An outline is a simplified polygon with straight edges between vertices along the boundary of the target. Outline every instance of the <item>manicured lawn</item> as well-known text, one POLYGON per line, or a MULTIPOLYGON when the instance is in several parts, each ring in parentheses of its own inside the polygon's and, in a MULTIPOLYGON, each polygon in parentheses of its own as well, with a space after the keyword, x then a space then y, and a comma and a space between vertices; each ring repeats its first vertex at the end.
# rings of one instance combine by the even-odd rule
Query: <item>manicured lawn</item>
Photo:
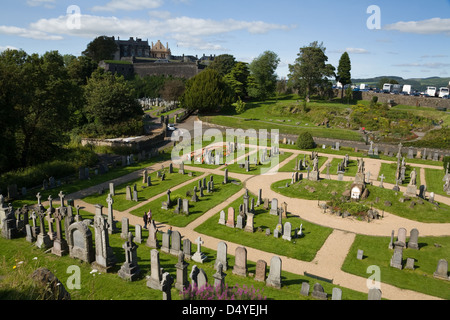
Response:
MULTIPOLYGON (((397 167, 397 163, 393 163, 389 164, 385 163, 382 163, 380 168, 380 172, 379 176, 383 175, 386 177, 385 178, 384 182, 392 184, 395 184, 395 178, 397 167)), ((413 167, 407 164, 406 167, 404 184, 403 182, 402 186, 406 186, 409 184, 410 180, 410 175, 414 168, 416 169, 416 174, 417 179, 416 180, 418 188, 421 184, 420 177, 420 168, 417 167, 413 167)), ((379 181, 381 180, 378 176, 377 180, 379 181)))
POLYGON ((124 167, 118 167, 110 169, 108 173, 101 175, 96 175, 91 172, 89 180, 79 180, 78 178, 67 184, 63 184, 59 187, 49 190, 38 190, 28 191, 28 195, 22 199, 13 202, 13 207, 21 207, 26 204, 29 205, 35 205, 37 202, 36 196, 37 192, 40 192, 42 197, 42 201, 46 201, 50 194, 55 199, 57 199, 57 195, 61 190, 66 195, 77 192, 84 189, 101 184, 108 181, 118 178, 139 170, 142 170, 159 162, 170 160, 170 153, 164 153, 150 160, 132 164, 132 165, 124 167))
MULTIPOLYGON (((263 205, 255 208, 254 226, 255 232, 251 233, 238 229, 232 228, 218 224, 220 215, 219 212, 204 223, 195 229, 195 231, 227 241, 241 244, 244 246, 253 248, 309 262, 313 260, 317 252, 322 246, 332 231, 332 229, 315 225, 292 216, 287 219, 283 219, 283 224, 287 222, 292 223, 292 232, 303 223, 303 232, 305 236, 299 239, 294 239, 290 242, 280 238, 274 239, 273 232, 278 223, 278 217, 270 215, 268 211, 263 209, 263 205), (268 227, 271 231, 271 236, 266 236, 265 232, 268 227)), ((227 213, 229 207, 234 207, 236 219, 239 212, 239 205, 243 203, 243 196, 223 210, 227 213)), ((256 199, 254 195, 250 194, 250 202, 252 197, 256 199)))
MULTIPOLYGON (((345 170, 344 176, 348 176, 355 177, 358 169, 358 164, 356 160, 349 160, 348 162, 348 166, 345 170)), ((330 174, 331 175, 337 175, 337 173, 338 165, 342 163, 343 159, 334 159, 331 161, 330 174)), ((322 172, 322 174, 326 174, 327 170, 326 167, 322 172)))
MULTIPOLYGON (((141 275, 136 282, 128 282, 120 278, 117 273, 126 258, 122 246, 126 240, 120 239, 120 233, 109 236, 110 244, 117 259, 117 264, 112 273, 105 274, 92 271, 91 266, 69 256, 59 257, 33 246, 23 238, 11 240, 0 238, 0 254, 3 258, 0 268, 0 275, 2 279, 0 283, 0 299, 7 300, 41 300, 42 296, 35 292, 30 276, 37 268, 43 267, 48 269, 59 279, 71 296, 72 300, 90 301, 123 300, 162 300, 162 292, 147 287, 146 282, 151 273, 150 248, 144 245, 148 235, 148 231, 144 229, 143 234, 144 243, 138 244, 137 255, 141 275), (80 267, 80 289, 72 289, 67 286, 67 282, 72 283, 74 282, 69 278, 75 274, 67 268, 75 266, 80 267)), ((311 287, 316 283, 320 283, 331 298, 332 289, 338 286, 306 277, 282 271, 282 289, 269 288, 262 282, 255 281, 250 275, 256 273, 256 263, 252 261, 247 261, 248 272, 249 276, 245 277, 233 275, 232 271, 234 264, 234 252, 228 252, 228 260, 229 268, 226 272, 225 282, 231 287, 237 284, 257 289, 269 300, 312 300, 312 297, 304 297, 299 294, 302 282, 309 282, 311 287)), ((202 251, 208 257, 204 264, 199 264, 188 260, 188 276, 195 265, 204 270, 207 275, 209 284, 213 284, 214 264, 217 251, 202 247, 202 251)), ((169 272, 176 282, 176 265, 178 258, 160 251, 160 265, 164 272, 169 272)), ((342 288, 344 300, 366 300, 368 294, 342 288)), ((178 290, 172 287, 172 300, 181 300, 178 290)), ((82 213, 84 219, 93 219, 92 215, 82 213)), ((192 254, 196 251, 197 247, 194 242, 191 249, 192 254)), ((157 236, 161 244, 162 237, 159 232, 157 236)), ((130 231, 134 233, 134 228, 130 225, 130 231)), ((91 227, 92 232, 94 237, 94 231, 91 227)), ((119 222, 118 227, 122 227, 119 222)))
MULTIPOLYGON (((283 172, 296 172, 294 171, 303 172, 307 172, 307 170, 303 168, 302 170, 295 170, 295 169, 298 164, 299 160, 301 160, 305 159, 305 155, 302 154, 292 160, 284 166, 278 171, 283 172)), ((323 165, 328 159, 329 158, 325 157, 319 156, 319 165, 318 163, 319 170, 323 165)), ((312 169, 313 165, 310 159, 310 155, 306 155, 306 159, 310 162, 310 166, 312 169)))
MULTIPOLYGON (((391 190, 368 185, 367 187, 370 193, 368 198, 359 202, 361 205, 365 205, 369 210, 372 206, 380 211, 385 211, 410 220, 427 223, 450 223, 450 206, 442 204, 438 207, 426 201, 419 202, 419 199, 415 199, 402 203, 398 200, 404 195, 391 190), (384 201, 389 201, 392 206, 386 206, 384 201), (416 206, 411 207, 412 202, 416 202, 416 206)), ((328 201, 333 197, 330 193, 336 192, 336 197, 340 198, 342 193, 346 190, 350 189, 352 182, 344 182, 329 180, 323 180, 319 182, 314 182, 305 180, 285 188, 286 183, 291 180, 283 180, 273 184, 270 189, 287 197, 319 201, 328 201), (305 188, 313 187, 316 191, 312 193, 305 188)))
MULTIPOLYGON (((249 165, 250 170, 248 173, 245 168, 240 168, 240 164, 239 163, 235 163, 228 165, 224 168, 222 170, 228 169, 229 172, 252 175, 259 175, 264 173, 268 171, 272 168, 273 168, 271 161, 269 161, 261 165, 255 165, 254 162, 254 158, 258 156, 255 152, 254 154, 250 154, 250 167, 249 165)), ((284 152, 285 153, 279 155, 278 158, 278 164, 280 164, 281 163, 292 155, 292 153, 284 152)), ((244 163, 245 163, 245 159, 241 161, 238 161, 244 163)))
MULTIPOLYGON (((357 235, 350 251, 342 267, 343 271, 363 277, 368 277, 367 270, 368 266, 378 266, 381 271, 381 282, 393 285, 400 288, 416 291, 448 300, 450 299, 450 282, 433 278, 433 274, 436 270, 438 261, 450 257, 450 237, 419 237, 419 244, 420 250, 403 249, 403 266, 405 266, 407 257, 415 259, 415 270, 400 270, 389 266, 393 253, 388 247, 391 238, 375 237, 357 235), (358 249, 364 250, 364 259, 360 260, 356 259, 358 249), (434 245, 439 243, 439 247, 434 245)), ((410 230, 407 230, 409 235, 410 230)))
MULTIPOLYGON (((151 202, 138 209, 131 211, 132 214, 141 217, 144 212, 148 212, 151 208, 153 219, 161 223, 179 227, 184 227, 208 211, 221 203, 226 199, 238 192, 243 187, 239 180, 238 185, 231 183, 224 185, 222 183, 225 177, 217 175, 213 175, 214 183, 214 192, 209 194, 204 189, 204 197, 200 197, 200 192, 198 191, 197 194, 199 201, 195 203, 190 201, 189 214, 188 216, 181 214, 175 214, 174 211, 178 198, 190 200, 192 196, 187 197, 186 192, 193 192, 195 185, 199 191, 198 181, 194 182, 171 193, 171 198, 172 206, 168 211, 161 208, 163 202, 167 201, 167 195, 162 196, 158 199, 151 202)), ((211 176, 206 176, 207 183, 211 176)))
MULTIPOLYGON (((115 187, 115 192, 113 208, 118 211, 125 211, 133 207, 142 202, 162 193, 167 190, 201 175, 199 172, 193 172, 193 178, 188 175, 189 171, 185 170, 185 175, 178 174, 178 168, 174 168, 172 174, 170 174, 168 168, 166 168, 160 172, 165 172, 165 180, 163 181, 159 178, 157 178, 157 172, 149 173, 152 182, 152 186, 148 187, 143 182, 142 178, 120 185, 115 187), (138 192, 138 202, 126 200, 126 187, 130 185, 132 192, 134 184, 136 184, 138 192)), ((83 200, 91 204, 101 204, 105 207, 109 206, 106 201, 108 190, 102 195, 92 195, 85 198, 83 200)))
POLYGON ((445 171, 443 170, 431 169, 426 168, 425 170, 426 182, 427 189, 429 192, 433 192, 440 195, 448 196, 443 190, 444 183, 443 179, 445 175, 445 171))

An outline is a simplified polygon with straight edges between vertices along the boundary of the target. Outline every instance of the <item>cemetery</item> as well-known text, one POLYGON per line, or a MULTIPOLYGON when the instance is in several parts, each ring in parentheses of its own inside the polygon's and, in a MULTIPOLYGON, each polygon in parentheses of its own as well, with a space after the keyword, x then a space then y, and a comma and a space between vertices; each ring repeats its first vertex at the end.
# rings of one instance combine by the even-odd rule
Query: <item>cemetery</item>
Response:
MULTIPOLYGON (((391 164, 355 151, 341 150, 299 150, 286 142, 279 147, 268 147, 255 154, 256 146, 241 145, 246 164, 230 163, 226 165, 216 159, 216 152, 206 153, 202 164, 175 163, 167 159, 156 158, 136 163, 125 162, 130 171, 115 173, 114 169, 89 181, 66 183, 39 190, 30 190, 21 198, 14 185, 0 200, 1 231, 0 252, 5 257, 0 272, 0 285, 5 288, 4 294, 24 299, 26 294, 5 285, 19 282, 22 288, 35 287, 34 281, 24 275, 40 268, 47 268, 66 290, 65 298, 76 300, 190 300, 190 290, 213 290, 208 288, 223 287, 222 298, 245 287, 261 299, 276 300, 295 300, 450 299, 450 280, 448 266, 450 255, 450 201, 443 180, 440 187, 443 191, 435 193, 424 187, 428 180, 428 170, 445 181, 449 176, 432 160, 427 160, 426 165, 404 157, 391 157, 391 164), (381 269, 382 291, 366 287, 367 269, 375 265, 381 269), (260 175, 256 171, 265 165, 270 170, 270 156, 279 156, 280 170, 272 175, 260 175), (71 285, 71 270, 75 265, 80 271, 79 287, 71 285), (151 211, 151 221, 144 225, 143 215, 151 211)), ((207 150, 224 150, 211 147, 207 150)))

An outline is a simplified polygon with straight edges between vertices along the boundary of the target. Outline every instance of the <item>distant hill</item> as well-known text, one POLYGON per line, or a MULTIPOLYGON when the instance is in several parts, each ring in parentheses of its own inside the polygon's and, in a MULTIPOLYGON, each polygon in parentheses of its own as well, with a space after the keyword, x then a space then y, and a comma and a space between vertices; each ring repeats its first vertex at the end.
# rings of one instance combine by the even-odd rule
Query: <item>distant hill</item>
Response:
POLYGON ((364 79, 352 79, 352 84, 363 84, 361 83, 367 84, 371 86, 377 86, 380 81, 384 78, 395 80, 400 84, 404 85, 407 84, 412 85, 414 90, 422 91, 426 90, 426 86, 434 86, 438 88, 441 87, 445 87, 449 86, 450 78, 433 77, 425 78, 419 78, 403 79, 402 77, 392 76, 381 76, 379 77, 370 78, 364 79))

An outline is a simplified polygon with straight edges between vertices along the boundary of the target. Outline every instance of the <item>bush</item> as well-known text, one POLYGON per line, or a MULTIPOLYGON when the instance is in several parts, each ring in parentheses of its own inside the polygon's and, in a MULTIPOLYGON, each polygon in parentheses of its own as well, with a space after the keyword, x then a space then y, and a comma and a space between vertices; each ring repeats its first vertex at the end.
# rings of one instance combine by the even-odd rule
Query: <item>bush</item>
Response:
POLYGON ((298 138, 297 141, 297 147, 302 150, 307 149, 313 149, 316 147, 316 143, 315 143, 313 138, 311 134, 310 133, 305 131, 306 132, 301 133, 298 138))
MULTIPOLYGON (((447 166, 450 166, 450 156, 446 156, 443 158, 443 162, 444 170, 447 170, 447 166)), ((450 169, 449 167, 449 171, 450 173, 450 169)))

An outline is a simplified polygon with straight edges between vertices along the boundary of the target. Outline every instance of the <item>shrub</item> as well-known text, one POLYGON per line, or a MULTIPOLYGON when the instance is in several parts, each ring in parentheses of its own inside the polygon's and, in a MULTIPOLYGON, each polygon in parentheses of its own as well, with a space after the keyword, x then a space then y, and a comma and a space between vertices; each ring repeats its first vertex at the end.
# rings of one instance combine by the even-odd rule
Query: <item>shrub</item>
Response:
POLYGON ((305 131, 298 136, 297 142, 297 146, 298 148, 303 150, 306 149, 313 149, 316 147, 316 143, 315 143, 313 138, 311 134, 310 133, 305 131))

